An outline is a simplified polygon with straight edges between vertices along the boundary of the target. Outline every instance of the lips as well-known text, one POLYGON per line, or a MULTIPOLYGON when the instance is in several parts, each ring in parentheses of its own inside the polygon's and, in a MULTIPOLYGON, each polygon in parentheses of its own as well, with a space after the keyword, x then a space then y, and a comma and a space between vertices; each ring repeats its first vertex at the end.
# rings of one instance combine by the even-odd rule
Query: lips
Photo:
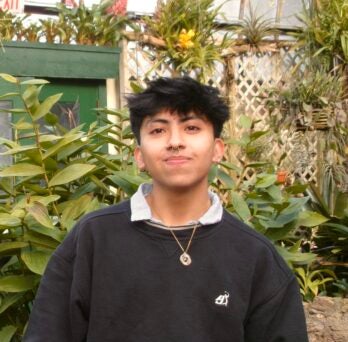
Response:
POLYGON ((166 158, 164 161, 169 165, 179 165, 184 164, 190 161, 191 158, 183 156, 173 156, 166 158))

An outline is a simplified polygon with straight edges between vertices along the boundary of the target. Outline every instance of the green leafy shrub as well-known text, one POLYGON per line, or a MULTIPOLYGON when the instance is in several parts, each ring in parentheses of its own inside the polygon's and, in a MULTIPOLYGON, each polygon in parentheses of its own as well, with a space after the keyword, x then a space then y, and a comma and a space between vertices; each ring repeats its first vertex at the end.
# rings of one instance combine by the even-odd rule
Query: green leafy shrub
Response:
POLYGON ((2 166, 0 174, 0 340, 20 341, 27 322, 35 292, 50 256, 79 218, 86 213, 116 202, 132 194, 148 176, 139 174, 133 162, 133 140, 130 140, 130 131, 127 112, 101 109, 99 115, 100 126, 95 122, 83 130, 83 124, 69 131, 59 125, 58 120, 50 111, 61 95, 50 96, 40 103, 38 96, 46 81, 42 80, 31 80, 20 82, 12 76, 1 74, 2 78, 16 86, 19 91, 2 95, 2 100, 18 97, 22 100, 22 107, 10 109, 11 114, 20 118, 13 123, 13 140, 0 138, 0 143, 6 150, 1 154, 13 157, 11 165, 2 166), (110 156, 107 152, 107 144, 114 144, 117 153, 110 156), (110 116, 117 118, 116 123, 109 121, 110 116))
POLYGON ((227 161, 222 162, 220 169, 216 167, 211 178, 215 180, 212 184, 222 196, 226 207, 230 212, 270 239, 275 245, 278 250, 291 267, 311 264, 317 256, 310 251, 306 251, 304 247, 308 242, 308 237, 303 233, 303 229, 311 229, 328 220, 325 216, 304 208, 310 197, 302 195, 308 186, 300 184, 295 184, 288 186, 278 179, 277 170, 277 165, 270 160, 262 161, 254 161, 251 157, 255 155, 255 150, 259 140, 269 131, 255 131, 253 121, 242 116, 242 124, 246 131, 238 141, 230 140, 231 144, 237 144, 244 149, 244 159, 239 159, 241 166, 237 167, 227 161))

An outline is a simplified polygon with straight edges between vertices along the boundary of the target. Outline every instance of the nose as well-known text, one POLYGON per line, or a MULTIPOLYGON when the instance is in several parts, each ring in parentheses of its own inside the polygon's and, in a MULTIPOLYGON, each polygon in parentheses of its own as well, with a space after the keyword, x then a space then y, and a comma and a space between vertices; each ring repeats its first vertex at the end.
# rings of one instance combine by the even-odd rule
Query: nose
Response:
POLYGON ((170 131, 170 133, 168 137, 167 148, 169 150, 178 151, 185 148, 185 145, 183 137, 179 128, 180 127, 172 127, 170 131))

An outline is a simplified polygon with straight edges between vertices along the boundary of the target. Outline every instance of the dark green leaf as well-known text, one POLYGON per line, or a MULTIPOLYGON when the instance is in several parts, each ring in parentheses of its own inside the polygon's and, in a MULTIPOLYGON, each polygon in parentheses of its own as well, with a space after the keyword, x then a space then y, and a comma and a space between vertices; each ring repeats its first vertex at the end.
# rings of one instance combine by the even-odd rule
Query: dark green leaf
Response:
POLYGON ((251 216, 251 213, 247 204, 244 200, 237 192, 233 191, 231 191, 231 200, 233 207, 238 215, 242 220, 246 222, 250 220, 251 216))
POLYGON ((22 275, 14 276, 16 275, 12 276, 4 276, 0 277, 0 291, 3 292, 9 292, 14 293, 21 292, 33 289, 38 283, 40 279, 40 277, 35 275, 22 275))

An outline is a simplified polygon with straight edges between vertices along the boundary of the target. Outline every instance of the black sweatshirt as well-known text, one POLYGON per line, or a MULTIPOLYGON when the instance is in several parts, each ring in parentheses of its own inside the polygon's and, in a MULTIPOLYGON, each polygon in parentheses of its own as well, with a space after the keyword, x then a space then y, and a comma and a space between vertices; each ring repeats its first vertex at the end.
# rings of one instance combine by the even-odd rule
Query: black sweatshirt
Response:
MULTIPOLYGON (((97 211, 84 217, 70 233, 51 258, 37 294, 24 341, 29 342, 184 342, 303 342, 308 341, 303 310, 296 279, 268 240, 226 212, 220 223, 197 228, 189 253, 192 258, 192 264, 184 267, 179 260, 181 250, 169 231, 151 226, 144 222, 130 222, 130 203, 126 202, 97 211)), ((192 230, 188 229, 175 232, 181 243, 186 246, 192 230)))

